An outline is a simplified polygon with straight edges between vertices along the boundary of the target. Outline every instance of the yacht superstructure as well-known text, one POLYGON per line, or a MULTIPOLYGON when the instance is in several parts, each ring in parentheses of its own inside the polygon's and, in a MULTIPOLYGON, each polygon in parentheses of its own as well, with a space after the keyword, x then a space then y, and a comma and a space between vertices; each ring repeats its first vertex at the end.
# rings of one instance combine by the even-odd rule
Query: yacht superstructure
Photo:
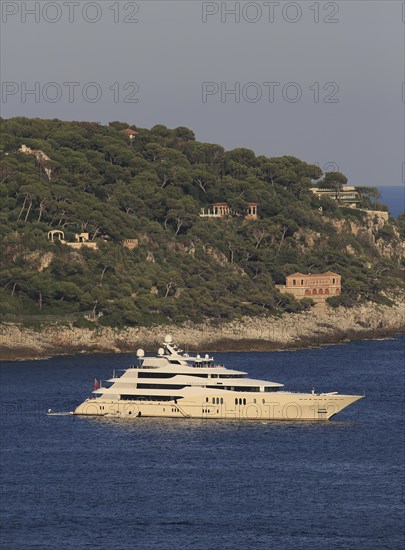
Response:
POLYGON ((153 357, 146 356, 142 348, 137 351, 138 364, 126 369, 119 377, 115 372, 112 378, 103 383, 103 387, 95 387, 93 393, 95 397, 86 399, 72 414, 81 415, 126 417, 131 418, 143 416, 150 417, 279 420, 300 421, 320 421, 327 420, 363 396, 341 395, 336 392, 326 393, 296 393, 283 390, 283 384, 262 380, 249 379, 246 372, 228 369, 218 364, 208 355, 201 355, 190 356, 173 343, 171 336, 167 334, 163 345, 153 357))

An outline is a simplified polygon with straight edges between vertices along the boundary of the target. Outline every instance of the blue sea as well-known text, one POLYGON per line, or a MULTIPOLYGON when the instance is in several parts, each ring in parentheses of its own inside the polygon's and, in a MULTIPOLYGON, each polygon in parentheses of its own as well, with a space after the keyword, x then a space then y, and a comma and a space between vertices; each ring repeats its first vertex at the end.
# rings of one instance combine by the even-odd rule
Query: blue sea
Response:
POLYGON ((400 186, 393 186, 377 187, 382 196, 378 201, 387 205, 392 216, 396 218, 400 214, 404 213, 405 209, 405 185, 400 186))
POLYGON ((377 550, 404 549, 404 342, 398 337, 385 340, 363 341, 291 352, 216 354, 216 358, 230 367, 248 371, 251 376, 284 383, 289 390, 335 391, 367 395, 326 423, 173 419, 110 419, 64 416, 46 417, 47 408, 68 412, 90 394, 94 378, 108 379, 113 369, 125 368, 133 358, 129 355, 82 355, 38 361, 1 363, 1 398, 2 550, 61 549, 149 550, 206 549, 377 550))

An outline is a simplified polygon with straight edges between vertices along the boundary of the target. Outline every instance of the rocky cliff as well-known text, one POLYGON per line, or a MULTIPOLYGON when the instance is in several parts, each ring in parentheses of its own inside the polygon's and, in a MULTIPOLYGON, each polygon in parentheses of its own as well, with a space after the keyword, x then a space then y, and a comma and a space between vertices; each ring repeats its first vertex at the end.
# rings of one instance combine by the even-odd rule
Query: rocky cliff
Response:
POLYGON ((219 325, 204 323, 199 325, 188 323, 181 326, 168 325, 151 328, 139 328, 113 329, 106 327, 100 327, 93 330, 69 326, 45 325, 37 330, 26 328, 16 324, 1 324, 0 355, 2 360, 37 358, 60 354, 73 354, 81 352, 130 352, 141 346, 148 351, 155 351, 166 333, 171 333, 175 340, 188 349, 206 351, 261 351, 279 349, 289 349, 364 338, 383 336, 404 331, 404 305, 402 301, 391 307, 369 303, 352 309, 340 308, 334 309, 327 307, 305 313, 284 315, 280 318, 254 318, 246 317, 241 320, 219 325))

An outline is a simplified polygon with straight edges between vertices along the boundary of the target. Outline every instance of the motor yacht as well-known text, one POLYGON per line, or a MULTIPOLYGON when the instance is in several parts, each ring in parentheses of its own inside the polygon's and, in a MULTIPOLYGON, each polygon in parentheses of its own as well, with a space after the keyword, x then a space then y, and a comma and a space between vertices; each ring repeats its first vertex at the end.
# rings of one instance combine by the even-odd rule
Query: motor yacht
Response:
POLYGON ((207 354, 191 356, 174 343, 171 336, 167 335, 156 356, 146 356, 144 350, 137 349, 137 363, 122 371, 114 372, 112 378, 101 383, 96 381, 92 397, 87 399, 77 407, 73 414, 78 415, 105 416, 132 418, 151 417, 225 419, 308 421, 324 421, 330 419, 345 408, 364 396, 354 395, 342 395, 337 392, 317 393, 313 390, 308 393, 285 391, 283 384, 264 380, 248 378, 246 372, 226 368, 207 354))

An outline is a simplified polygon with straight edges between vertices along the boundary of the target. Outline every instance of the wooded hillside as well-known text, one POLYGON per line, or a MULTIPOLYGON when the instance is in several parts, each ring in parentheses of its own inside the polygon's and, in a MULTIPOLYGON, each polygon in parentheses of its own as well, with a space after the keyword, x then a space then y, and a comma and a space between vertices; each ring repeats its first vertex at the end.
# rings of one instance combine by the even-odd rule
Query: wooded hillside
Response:
MULTIPOLYGON (((2 259, 0 278, 3 319, 13 315, 65 315, 90 311, 102 315, 97 322, 113 326, 140 325, 170 321, 178 323, 206 318, 228 319, 246 315, 279 314, 285 311, 298 311, 310 307, 310 301, 298 302, 288 295, 280 294, 274 284, 284 282, 285 276, 296 271, 305 272, 336 271, 343 276, 343 295, 334 301, 352 304, 359 300, 387 301, 383 292, 400 284, 399 226, 402 221, 374 222, 362 211, 338 207, 336 202, 327 198, 320 200, 309 189, 317 180, 326 185, 320 168, 293 157, 268 158, 243 148, 226 151, 220 145, 197 142, 192 130, 182 127, 171 130, 160 124, 149 130, 118 122, 105 126, 95 123, 15 118, 1 121, 0 184, 2 259), (66 241, 74 241, 76 233, 87 232, 99 248, 75 250, 62 243, 48 241, 48 231, 62 229, 66 241), (227 202, 236 215, 223 219, 199 218, 199 211, 216 202, 227 202), (257 203, 259 220, 246 220, 242 214, 250 203, 257 203), (137 239, 136 247, 132 251, 121 245, 125 239, 137 239), (35 151, 42 151, 46 157, 19 151, 23 144, 35 151), (139 133, 130 140, 126 127, 139 133)), ((364 189, 362 206, 376 208, 374 190, 364 189)), ((344 183, 344 176, 328 174, 326 182, 332 186, 344 183)))

